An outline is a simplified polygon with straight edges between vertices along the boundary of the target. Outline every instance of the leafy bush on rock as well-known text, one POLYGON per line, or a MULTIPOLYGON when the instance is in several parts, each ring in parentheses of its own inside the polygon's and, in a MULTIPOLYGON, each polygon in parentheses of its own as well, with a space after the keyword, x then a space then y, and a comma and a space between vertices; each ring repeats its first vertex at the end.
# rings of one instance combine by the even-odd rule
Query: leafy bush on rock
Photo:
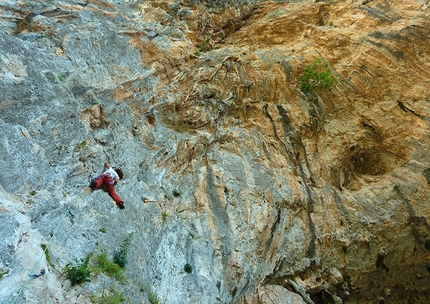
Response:
POLYGON ((326 89, 331 91, 332 87, 337 84, 337 81, 332 74, 327 64, 323 62, 321 58, 316 58, 312 64, 308 65, 302 75, 299 77, 300 89, 303 93, 311 93, 318 89, 326 89))

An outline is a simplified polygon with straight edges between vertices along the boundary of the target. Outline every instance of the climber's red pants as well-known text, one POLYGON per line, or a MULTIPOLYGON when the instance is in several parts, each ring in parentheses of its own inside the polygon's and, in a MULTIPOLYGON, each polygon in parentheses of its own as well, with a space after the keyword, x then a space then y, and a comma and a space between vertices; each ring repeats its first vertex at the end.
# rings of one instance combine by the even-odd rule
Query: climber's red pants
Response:
POLYGON ((115 192, 114 187, 114 183, 113 179, 109 176, 105 175, 101 175, 97 177, 96 181, 96 185, 93 189, 93 190, 98 189, 104 185, 108 193, 116 203, 122 202, 122 200, 119 195, 115 192))

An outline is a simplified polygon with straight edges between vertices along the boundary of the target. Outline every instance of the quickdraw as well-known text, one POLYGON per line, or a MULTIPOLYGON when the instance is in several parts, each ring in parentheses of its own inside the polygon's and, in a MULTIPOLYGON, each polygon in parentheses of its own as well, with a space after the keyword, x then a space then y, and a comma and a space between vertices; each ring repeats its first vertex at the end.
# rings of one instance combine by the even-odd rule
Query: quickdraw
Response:
POLYGON ((36 278, 41 276, 45 274, 45 269, 41 269, 39 273, 35 274, 29 274, 27 275, 31 278, 36 278))

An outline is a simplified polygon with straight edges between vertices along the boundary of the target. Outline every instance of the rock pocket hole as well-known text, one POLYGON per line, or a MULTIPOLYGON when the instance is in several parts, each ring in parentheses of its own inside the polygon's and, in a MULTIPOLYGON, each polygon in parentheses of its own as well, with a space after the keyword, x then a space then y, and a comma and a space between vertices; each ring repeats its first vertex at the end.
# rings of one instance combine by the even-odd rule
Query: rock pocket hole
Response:
POLYGON ((381 146, 372 146, 368 144, 367 147, 362 147, 356 146, 347 150, 344 156, 340 161, 332 172, 333 183, 339 185, 339 188, 346 188, 352 190, 356 190, 361 188, 363 184, 369 181, 375 181, 375 178, 379 177, 391 172, 402 165, 406 160, 406 153, 402 153, 398 151, 394 152, 390 151, 389 147, 386 148, 381 146))
POLYGON ((351 162, 353 166, 353 170, 355 174, 362 175, 370 175, 372 176, 383 175, 391 171, 396 167, 398 162, 402 160, 398 157, 390 153, 381 151, 369 150, 360 153, 351 157, 351 162))

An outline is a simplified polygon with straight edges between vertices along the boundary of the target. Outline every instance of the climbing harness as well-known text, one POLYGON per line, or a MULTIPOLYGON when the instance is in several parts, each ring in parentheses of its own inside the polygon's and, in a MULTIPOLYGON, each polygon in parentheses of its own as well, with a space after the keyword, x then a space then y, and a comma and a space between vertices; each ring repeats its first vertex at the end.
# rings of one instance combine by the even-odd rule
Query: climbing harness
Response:
POLYGON ((39 277, 45 274, 45 269, 40 270, 40 272, 36 274, 35 270, 48 249, 49 249, 51 242, 55 235, 58 231, 63 223, 66 217, 68 214, 71 221, 73 225, 73 219, 74 215, 71 212, 71 206, 72 202, 82 194, 89 187, 85 186, 87 187, 82 188, 80 192, 73 197, 70 201, 67 208, 66 209, 61 220, 51 235, 51 237, 44 249, 41 255, 36 263, 33 268, 28 275, 29 278, 28 278, 24 284, 20 289, 18 293, 12 302, 12 304, 16 303, 17 300, 21 294, 24 289, 31 279, 39 277))

